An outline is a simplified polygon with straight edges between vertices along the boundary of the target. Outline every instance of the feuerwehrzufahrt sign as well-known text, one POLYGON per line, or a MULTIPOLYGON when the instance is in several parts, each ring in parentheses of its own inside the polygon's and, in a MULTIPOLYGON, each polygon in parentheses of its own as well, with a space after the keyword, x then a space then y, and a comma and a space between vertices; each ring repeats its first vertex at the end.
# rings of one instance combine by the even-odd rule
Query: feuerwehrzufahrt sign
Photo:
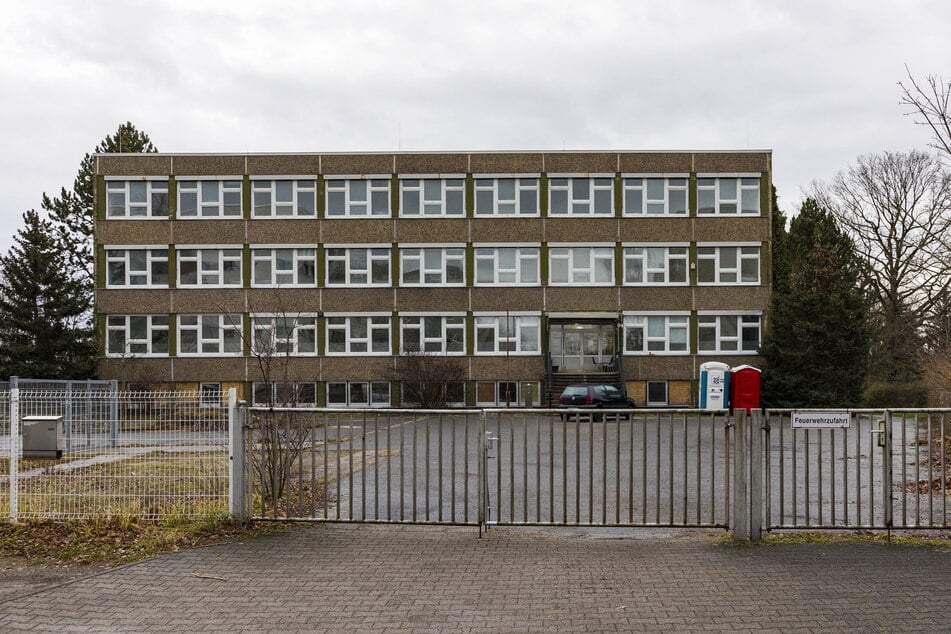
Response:
POLYGON ((849 428, 851 417, 849 411, 812 411, 810 412, 792 412, 792 428, 849 428))

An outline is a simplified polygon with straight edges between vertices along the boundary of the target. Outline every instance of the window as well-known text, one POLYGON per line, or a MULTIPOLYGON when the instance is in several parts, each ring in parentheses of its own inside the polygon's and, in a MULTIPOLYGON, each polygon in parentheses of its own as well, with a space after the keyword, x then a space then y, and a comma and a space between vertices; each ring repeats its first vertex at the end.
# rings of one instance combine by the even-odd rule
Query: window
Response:
POLYGON ((430 285, 453 286, 462 286, 465 282, 465 249, 461 247, 421 248, 404 248, 400 248, 401 266, 401 286, 423 286, 430 285))
POLYGON ((304 179, 302 180, 252 180, 252 215, 257 218, 276 217, 316 217, 316 179, 304 179))
POLYGON ((721 315, 701 314, 698 318, 698 353, 713 353, 732 352, 740 354, 756 354, 760 343, 761 315, 721 315))
POLYGON ((329 178, 325 181, 326 195, 326 214, 327 218, 344 217, 387 217, 391 216, 390 205, 390 182, 388 178, 353 179, 335 178, 329 178))
POLYGON ((624 285, 672 285, 688 283, 688 246, 625 246, 624 251, 624 285))
POLYGON ((302 248, 252 248, 252 286, 259 287, 272 287, 276 286, 291 287, 316 287, 317 249, 305 247, 302 248))
POLYGON ((400 180, 401 196, 400 216, 464 216, 465 212, 464 195, 464 180, 461 176, 457 178, 409 178, 400 180))
POLYGON ((549 285, 614 285, 614 246, 594 247, 575 246, 571 247, 559 247, 551 246, 549 250, 549 285))
POLYGON ((208 408, 215 409, 220 408, 222 399, 222 392, 220 383, 203 382, 199 384, 199 404, 200 408, 208 408))
POLYGON ((539 215, 538 191, 538 177, 522 178, 476 178, 474 182, 475 198, 475 216, 501 216, 512 215, 535 216, 539 215))
POLYGON ((657 406, 664 406, 668 405, 668 383, 665 381, 647 381, 647 400, 646 404, 648 407, 657 406))
POLYGON ((476 402, 477 406, 499 407, 524 405, 527 400, 533 406, 540 406, 540 383, 533 381, 518 382, 510 381, 501 381, 497 382, 477 382, 476 387, 476 402))
POLYGON ((108 315, 106 321, 107 356, 116 357, 140 355, 141 356, 163 356, 169 353, 169 320, 167 315, 108 315))
POLYGON ((133 181, 121 180, 114 181, 110 180, 106 182, 107 218, 168 218, 168 179, 162 180, 137 180, 133 181))
POLYGON ((143 287, 168 287, 168 249, 118 249, 106 248, 106 260, 107 274, 106 287, 138 286, 143 287))
POLYGON ((528 355, 540 353, 540 317, 536 315, 510 315, 479 315, 475 316, 476 342, 476 354, 523 354, 528 355))
POLYGON ((326 286, 390 286, 390 247, 351 247, 346 248, 330 247, 326 248, 327 272, 326 286))
POLYGON ((624 353, 629 354, 639 355, 648 354, 685 354, 689 352, 688 330, 689 326, 689 314, 681 315, 628 315, 624 317, 624 353))
POLYGON ((523 246, 521 247, 476 247, 474 251, 475 255, 475 286, 538 286, 540 281, 539 268, 539 246, 523 246))
POLYGON ((387 407, 391 404, 390 384, 386 382, 332 382, 327 384, 327 407, 387 407))
POLYGON ((613 177, 574 177, 568 178, 558 177, 549 179, 549 215, 613 215, 614 211, 613 202, 613 177))
POLYGON ((238 314, 221 314, 219 315, 179 315, 178 320, 178 354, 183 356, 198 355, 243 355, 242 334, 242 316, 238 314))
POLYGON ((760 249, 759 245, 741 246, 697 246, 697 284, 760 284, 760 249))
POLYGON ((662 215, 687 216, 687 177, 637 177, 626 177, 623 184, 624 190, 624 215, 633 216, 649 216, 662 215))
POLYGON ((390 326, 391 320, 389 315, 379 315, 377 316, 330 316, 326 317, 327 343, 327 356, 354 354, 373 355, 390 355, 390 326))
POLYGON ((178 218, 214 218, 227 217, 240 218, 242 214, 242 180, 182 180, 177 183, 178 195, 178 218))
POLYGON ((404 382, 400 385, 403 406, 419 406, 424 400, 439 401, 448 406, 465 406, 466 392, 466 383, 461 381, 456 381, 435 385, 422 385, 418 383, 404 382))
POLYGON ((291 407, 315 407, 317 403, 316 383, 306 382, 254 382, 252 388, 254 406, 291 407))
POLYGON ((750 177, 719 177, 715 178, 707 177, 698 178, 698 215, 760 215, 760 179, 758 175, 750 177))
POLYGON ((266 316, 252 316, 253 341, 252 350, 254 354, 263 356, 274 355, 317 355, 317 316, 296 315, 266 316))
POLYGON ((463 354, 465 350, 465 319, 464 315, 444 316, 423 316, 401 315, 400 319, 401 337, 401 350, 403 354, 416 352, 446 354, 463 354))
POLYGON ((228 248, 206 249, 182 248, 177 252, 178 258, 178 287, 217 286, 241 286, 243 282, 241 270, 242 260, 242 249, 237 247, 228 248))

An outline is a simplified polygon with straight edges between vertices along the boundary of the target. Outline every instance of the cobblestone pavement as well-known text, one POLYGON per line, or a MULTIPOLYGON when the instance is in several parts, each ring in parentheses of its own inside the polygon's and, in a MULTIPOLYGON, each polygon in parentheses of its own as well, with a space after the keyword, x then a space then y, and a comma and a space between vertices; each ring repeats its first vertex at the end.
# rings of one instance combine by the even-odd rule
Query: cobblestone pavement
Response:
POLYGON ((649 534, 626 531, 587 531, 495 528, 480 540, 475 528, 360 525, 313 525, 262 538, 167 555, 0 602, 0 631, 353 631, 390 632, 710 630, 793 631, 832 630, 947 632, 951 627, 951 549, 869 543, 734 545, 702 533, 649 534))

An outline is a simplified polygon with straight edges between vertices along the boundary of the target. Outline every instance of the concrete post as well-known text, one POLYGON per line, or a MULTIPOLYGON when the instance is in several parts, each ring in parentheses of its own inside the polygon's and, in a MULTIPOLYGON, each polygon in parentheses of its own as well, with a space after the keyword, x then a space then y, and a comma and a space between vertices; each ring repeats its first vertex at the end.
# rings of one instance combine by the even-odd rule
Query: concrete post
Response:
POLYGON ((763 514, 763 436, 765 428, 763 415, 760 410, 753 410, 750 425, 750 438, 751 444, 750 461, 750 539, 757 542, 761 537, 763 514))
POLYGON ((750 536, 749 509, 749 488, 748 431, 748 422, 745 409, 740 409, 734 411, 734 421, 735 461, 733 470, 734 482, 733 509, 733 532, 734 540, 739 541, 749 540, 750 536))
POLYGON ((245 465, 246 457, 244 408, 238 408, 236 388, 231 387, 229 389, 228 400, 229 454, 229 512, 233 518, 240 520, 247 520, 248 514, 245 494, 246 490, 246 472, 245 465))

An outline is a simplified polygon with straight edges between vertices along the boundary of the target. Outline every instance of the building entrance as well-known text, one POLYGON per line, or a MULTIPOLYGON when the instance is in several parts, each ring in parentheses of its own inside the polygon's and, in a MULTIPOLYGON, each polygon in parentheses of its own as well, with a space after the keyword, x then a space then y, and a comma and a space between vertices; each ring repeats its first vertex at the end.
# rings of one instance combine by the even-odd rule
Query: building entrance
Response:
POLYGON ((614 356, 616 349, 616 329, 613 323, 551 323, 549 334, 549 346, 552 368, 556 372, 600 372, 613 371, 614 356))

